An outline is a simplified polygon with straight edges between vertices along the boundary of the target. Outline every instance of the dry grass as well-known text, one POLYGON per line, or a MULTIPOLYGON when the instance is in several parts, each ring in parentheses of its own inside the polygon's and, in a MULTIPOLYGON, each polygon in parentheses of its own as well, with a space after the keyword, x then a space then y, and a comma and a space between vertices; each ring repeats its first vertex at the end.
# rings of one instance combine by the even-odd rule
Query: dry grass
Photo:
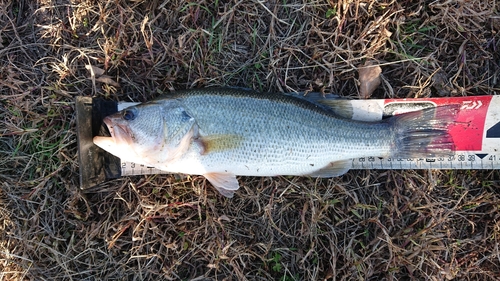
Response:
POLYGON ((420 280, 500 280, 500 177, 498 171, 352 171, 340 178, 320 180, 304 178, 240 178, 243 187, 231 201, 219 196, 202 177, 144 176, 117 180, 85 192, 78 189, 74 104, 75 95, 93 95, 115 100, 145 101, 170 90, 217 85, 241 86, 266 91, 325 91, 353 97, 358 94, 357 67, 372 59, 382 66, 383 82, 374 97, 410 97, 500 94, 500 6, 497 1, 340 1, 208 1, 188 2, 179 0, 127 1, 2 0, 0 4, 0 250, 0 280, 420 280), (108 80, 94 76, 87 68, 91 65, 104 69, 108 80))

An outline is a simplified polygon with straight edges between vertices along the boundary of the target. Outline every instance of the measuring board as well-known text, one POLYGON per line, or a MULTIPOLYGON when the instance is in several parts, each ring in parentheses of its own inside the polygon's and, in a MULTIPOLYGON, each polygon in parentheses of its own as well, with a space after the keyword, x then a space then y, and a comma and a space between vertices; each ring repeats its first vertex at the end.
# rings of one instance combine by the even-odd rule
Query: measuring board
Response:
MULTIPOLYGON (((456 121, 461 125, 452 125, 450 132, 455 144, 455 150, 452 155, 433 158, 391 158, 367 157, 352 159, 352 169, 500 169, 500 96, 471 96, 469 97, 398 99, 348 100, 341 100, 352 106, 352 119, 363 121, 378 121, 391 116, 407 112, 421 110, 426 108, 456 104, 460 106, 456 121)), ((77 97, 76 103, 78 140, 80 171, 80 184, 83 189, 94 186, 108 179, 124 176, 168 173, 155 168, 124 161, 106 152, 93 144, 92 139, 94 135, 107 135, 101 120, 106 116, 138 103, 113 102, 85 97, 77 97)))

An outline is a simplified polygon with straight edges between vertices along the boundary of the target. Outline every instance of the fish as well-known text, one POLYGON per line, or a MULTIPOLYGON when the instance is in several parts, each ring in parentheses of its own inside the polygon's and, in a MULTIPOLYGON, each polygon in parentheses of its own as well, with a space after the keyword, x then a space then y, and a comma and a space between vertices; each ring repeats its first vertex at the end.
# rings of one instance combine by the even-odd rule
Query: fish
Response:
POLYGON ((264 93, 236 88, 206 88, 179 91, 128 108, 102 119, 110 133, 110 137, 94 136, 93 143, 123 160, 152 167, 171 173, 202 175, 224 196, 231 198, 240 187, 236 176, 305 176, 326 178, 340 176, 347 172, 352 165, 352 159, 364 157, 381 157, 424 158, 450 154, 455 148, 453 139, 449 132, 456 119, 457 107, 443 106, 406 113, 375 122, 356 121, 349 118, 349 108, 341 101, 333 97, 275 93, 264 93))

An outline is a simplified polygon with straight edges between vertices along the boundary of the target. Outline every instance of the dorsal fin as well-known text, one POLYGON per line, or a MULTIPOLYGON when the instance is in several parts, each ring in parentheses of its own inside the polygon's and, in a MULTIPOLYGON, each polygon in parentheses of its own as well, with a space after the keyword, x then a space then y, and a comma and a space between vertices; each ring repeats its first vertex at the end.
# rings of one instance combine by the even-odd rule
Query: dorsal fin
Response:
POLYGON ((286 94, 293 97, 302 99, 321 107, 322 108, 333 113, 338 116, 348 119, 353 119, 353 108, 350 100, 342 98, 337 95, 329 94, 324 94, 317 92, 311 92, 306 94, 302 93, 296 94, 286 94))

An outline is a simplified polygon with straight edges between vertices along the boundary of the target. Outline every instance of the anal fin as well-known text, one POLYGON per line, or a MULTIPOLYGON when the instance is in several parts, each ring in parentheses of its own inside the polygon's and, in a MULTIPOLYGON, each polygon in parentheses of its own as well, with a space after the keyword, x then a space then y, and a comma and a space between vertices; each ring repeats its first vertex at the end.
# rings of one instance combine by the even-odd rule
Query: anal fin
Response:
POLYGON ((315 172, 314 172, 308 175, 310 176, 315 177, 323 177, 321 178, 334 177, 339 176, 344 174, 349 170, 352 165, 352 159, 347 159, 349 160, 342 160, 329 163, 328 165, 315 172))
POLYGON ((239 184, 237 179, 235 175, 231 173, 209 173, 202 175, 224 196, 230 198, 234 196, 235 191, 239 189, 239 184))

